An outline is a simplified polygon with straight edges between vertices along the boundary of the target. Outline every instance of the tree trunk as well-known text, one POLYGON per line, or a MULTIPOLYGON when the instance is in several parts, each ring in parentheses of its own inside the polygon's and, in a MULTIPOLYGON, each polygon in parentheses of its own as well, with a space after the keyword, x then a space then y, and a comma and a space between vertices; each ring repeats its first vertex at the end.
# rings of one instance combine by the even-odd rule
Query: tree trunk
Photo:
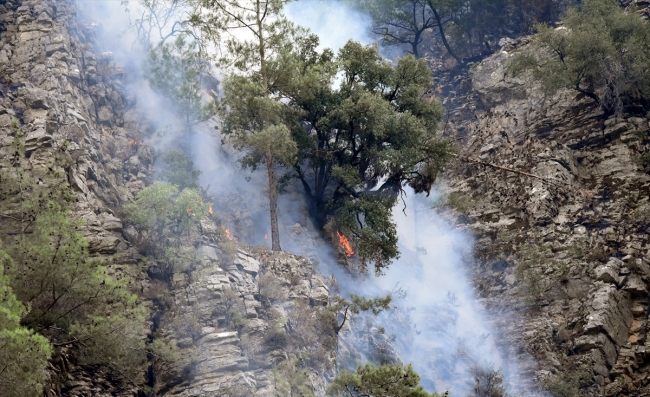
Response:
POLYGON ((269 199, 270 209, 271 232, 272 246, 272 251, 281 251, 279 234, 278 219, 278 198, 277 183, 275 176, 273 165, 273 157, 270 148, 266 154, 266 162, 268 174, 269 199))
POLYGON ((463 63, 461 59, 453 52, 447 40, 446 35, 444 29, 444 24, 440 15, 435 7, 429 2, 432 11, 436 20, 439 30, 443 44, 447 50, 450 55, 457 61, 458 65, 462 65, 463 63))

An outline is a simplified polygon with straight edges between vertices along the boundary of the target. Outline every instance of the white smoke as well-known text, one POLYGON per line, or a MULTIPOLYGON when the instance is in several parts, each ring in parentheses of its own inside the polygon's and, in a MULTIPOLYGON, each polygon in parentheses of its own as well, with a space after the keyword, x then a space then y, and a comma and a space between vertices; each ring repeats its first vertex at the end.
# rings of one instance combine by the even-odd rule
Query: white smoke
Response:
MULTIPOLYGON (((474 295, 467 270, 471 263, 472 240, 467 234, 453 228, 432 209, 437 193, 428 198, 409 193, 405 199, 405 212, 401 203, 394 210, 394 219, 398 226, 401 255, 381 277, 369 276, 363 281, 353 278, 336 263, 332 250, 319 236, 320 231, 311 224, 298 188, 292 194, 281 196, 280 211, 284 225, 298 224, 310 233, 306 240, 317 241, 306 245, 295 236, 283 232, 282 239, 283 247, 289 251, 318 256, 322 273, 335 275, 343 295, 354 293, 372 297, 394 292, 397 311, 369 319, 375 330, 383 328, 400 360, 405 363, 412 362, 428 390, 443 391, 448 388, 457 396, 471 391, 471 377, 467 369, 473 365, 503 370, 507 382, 518 377, 516 362, 506 359, 496 346, 494 333, 486 318, 486 313, 474 295)), ((119 1, 82 1, 78 3, 86 20, 102 23, 98 32, 101 51, 114 51, 116 61, 129 66, 133 77, 126 89, 136 97, 140 108, 158 132, 148 139, 159 151, 169 150, 181 139, 201 173, 200 180, 217 197, 231 197, 238 194, 255 230, 249 237, 248 243, 263 243, 263 235, 268 233, 268 204, 265 198, 265 181, 261 173, 254 173, 249 183, 245 178, 252 175, 238 169, 235 158, 221 146, 220 138, 211 125, 206 124, 187 137, 164 133, 166 126, 173 124, 172 105, 148 86, 142 69, 146 55, 132 45, 137 41, 130 28, 131 18, 119 1)), ((288 4, 287 14, 294 22, 309 28, 321 37, 321 46, 339 50, 350 38, 368 44, 372 39, 368 32, 370 24, 368 17, 335 0, 329 1, 302 0, 288 4)), ((368 334, 361 339, 351 333, 346 342, 354 343, 362 359, 372 359, 372 352, 367 341, 375 336, 368 334)), ((131 15, 135 14, 136 2, 131 1, 131 15)), ((358 322, 351 327, 364 327, 358 322)))
MULTIPOLYGON (((467 272, 472 263, 472 239, 468 234, 455 228, 437 214, 433 208, 441 193, 434 190, 429 198, 411 193, 394 208, 393 215, 397 227, 401 257, 393 263, 383 276, 370 276, 363 282, 356 278, 352 278, 333 261, 327 261, 321 265, 321 271, 336 275, 343 295, 353 293, 373 297, 393 292, 398 312, 381 314, 377 319, 360 318, 356 327, 364 328, 362 322, 371 321, 375 330, 384 329, 401 362, 412 363, 419 374, 426 389, 441 392, 448 389, 455 395, 469 395, 473 389, 470 367, 479 366, 486 370, 502 370, 510 392, 522 392, 514 381, 520 377, 516 361, 506 359, 495 343, 495 335, 486 318, 487 313, 477 300, 467 272)), ((319 35, 322 46, 337 50, 351 39, 367 44, 373 41, 368 31, 371 22, 369 18, 340 1, 299 0, 287 6, 287 15, 296 23, 308 28, 319 35)), ((372 334, 365 334, 365 338, 351 337, 356 349, 370 359, 377 346, 372 334)), ((384 51, 384 57, 388 54, 393 57, 395 51, 384 51)))

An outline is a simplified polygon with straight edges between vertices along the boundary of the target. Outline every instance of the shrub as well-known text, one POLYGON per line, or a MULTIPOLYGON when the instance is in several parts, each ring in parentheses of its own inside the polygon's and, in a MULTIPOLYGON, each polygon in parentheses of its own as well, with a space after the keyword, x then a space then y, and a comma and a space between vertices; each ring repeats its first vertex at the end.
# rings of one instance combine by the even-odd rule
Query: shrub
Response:
POLYGON ((243 313, 243 303, 238 294, 231 289, 225 289, 221 298, 221 306, 219 309, 222 315, 224 315, 225 326, 228 328, 239 330, 245 326, 246 322, 243 313))
POLYGON ((9 285, 9 279, 5 273, 5 268, 11 265, 11 258, 0 250, 0 364, 0 395, 10 397, 36 396, 42 393, 43 384, 47 378, 45 368, 50 357, 50 345, 46 338, 20 325, 21 318, 26 314, 27 308, 17 299, 9 285))
MULTIPOLYGON (((73 216, 67 206, 76 198, 73 190, 65 181, 65 169, 70 166, 62 146, 36 182, 35 171, 24 167, 24 134, 17 126, 14 132, 12 167, 0 175, 0 198, 5 209, 10 208, 11 218, 1 236, 6 255, 2 254, 2 283, 9 284, 0 298, 5 303, 17 300, 28 308, 22 309, 12 302, 10 310, 1 311, 10 316, 8 321, 0 321, 0 329, 5 326, 3 337, 9 336, 7 348, 0 348, 0 355, 9 354, 14 347, 24 351, 2 362, 13 365, 15 358, 27 360, 21 366, 25 383, 15 389, 36 387, 42 378, 34 364, 49 354, 44 338, 12 325, 18 319, 21 325, 48 338, 54 347, 73 346, 80 364, 100 365, 116 376, 142 382, 146 358, 144 338, 146 331, 144 319, 147 310, 129 290, 130 278, 127 273, 117 273, 101 258, 91 257, 89 243, 82 235, 83 222, 73 216)), ((8 366, 7 374, 16 372, 8 366)))
POLYGON ((177 186, 179 190, 182 190, 188 188, 204 193, 198 181, 198 178, 201 173, 201 171, 195 169, 192 160, 184 153, 180 151, 169 151, 162 158, 167 167, 161 173, 161 179, 173 185, 177 186))
POLYGON ((289 337, 284 329, 277 327, 272 327, 267 333, 264 337, 263 343, 271 350, 283 349, 288 345, 289 341, 289 337))
POLYGON ((547 290, 553 286, 556 282, 565 280, 568 275, 569 268, 565 262, 560 260, 548 260, 549 256, 546 253, 547 248, 542 245, 525 245, 520 250, 520 259, 517 264, 515 270, 515 275, 523 284, 527 293, 527 298, 531 304, 538 304, 544 299, 547 290))
POLYGON ((603 108, 607 114, 623 111, 625 107, 636 106, 635 111, 643 114, 648 110, 650 95, 650 71, 646 68, 650 61, 650 24, 632 9, 623 10, 617 0, 585 0, 580 5, 569 10, 563 19, 561 27, 555 28, 545 25, 536 25, 537 34, 533 37, 533 44, 531 48, 515 57, 511 65, 511 71, 532 70, 534 77, 541 82, 543 89, 548 93, 554 93, 562 88, 572 89, 591 98, 603 108))
POLYGON ((447 196, 445 204, 448 207, 462 214, 466 214, 475 204, 472 198, 467 193, 461 192, 456 191, 454 192, 450 192, 447 196))
POLYGON ((269 273, 265 273, 260 275, 258 279, 258 288, 260 296, 268 302, 268 303, 276 301, 285 300, 287 297, 285 292, 279 280, 273 274, 269 273))
POLYGON ((140 237, 138 243, 143 249, 157 264, 160 268, 160 277, 170 284, 174 272, 183 271, 201 262, 194 256, 194 250, 188 250, 182 247, 182 239, 189 237, 197 230, 197 226, 201 218, 208 214, 208 205, 197 190, 185 189, 181 191, 175 186, 167 183, 156 182, 139 192, 135 199, 124 206, 124 219, 134 225, 139 232, 140 237))
POLYGON ((289 397, 297 395, 305 397, 316 397, 310 386, 309 375, 308 369, 300 366, 298 359, 291 359, 281 363, 272 370, 273 379, 276 391, 276 396, 281 397, 289 397))
POLYGON ((504 380, 501 369, 497 370, 485 368, 479 366, 475 366, 470 370, 474 378, 474 396, 479 397, 507 397, 510 395, 506 392, 506 388, 502 385, 504 380))
POLYGON ((344 370, 339 373, 332 381, 331 385, 327 390, 327 395, 334 397, 343 397, 353 395, 409 397, 438 397, 437 393, 427 393, 420 384, 420 377, 413 369, 411 365, 405 366, 397 364, 387 364, 376 367, 370 364, 363 366, 358 366, 355 373, 344 370))
POLYGON ((592 378, 591 372, 585 367, 580 367, 574 370, 564 371, 558 375, 546 381, 545 387, 556 397, 581 397, 586 395, 581 389, 591 384, 592 378))

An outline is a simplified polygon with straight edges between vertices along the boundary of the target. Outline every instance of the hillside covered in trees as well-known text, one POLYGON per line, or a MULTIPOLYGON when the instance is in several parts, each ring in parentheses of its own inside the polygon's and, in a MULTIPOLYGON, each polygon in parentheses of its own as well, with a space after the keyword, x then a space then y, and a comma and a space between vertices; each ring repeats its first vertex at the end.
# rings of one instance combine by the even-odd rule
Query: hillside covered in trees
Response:
POLYGON ((50 0, 2 0, 0 11, 0 396, 419 396, 642 396, 650 394, 648 328, 650 268, 650 7, 643 1, 593 0, 344 0, 328 3, 337 12, 363 16, 369 43, 343 38, 339 48, 324 48, 320 37, 287 11, 294 4, 312 8, 310 0, 133 0, 121 2, 50 0))

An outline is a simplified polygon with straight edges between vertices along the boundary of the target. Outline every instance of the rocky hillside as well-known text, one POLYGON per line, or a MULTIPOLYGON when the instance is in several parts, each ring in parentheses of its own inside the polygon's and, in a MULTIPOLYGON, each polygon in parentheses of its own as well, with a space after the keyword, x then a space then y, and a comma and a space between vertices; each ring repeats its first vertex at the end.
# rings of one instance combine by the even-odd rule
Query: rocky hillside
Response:
POLYGON ((493 314, 493 321, 502 334, 501 345, 527 365, 529 374, 557 395, 580 395, 579 387, 588 386, 588 395, 641 396, 649 393, 648 290, 650 279, 650 240, 647 232, 650 219, 650 176, 640 157, 649 150, 649 119, 622 116, 606 118, 590 99, 571 92, 562 92, 552 98, 544 97, 528 77, 508 77, 507 62, 528 40, 504 42, 500 52, 471 67, 469 74, 457 78, 477 100, 457 109, 447 132, 459 141, 459 161, 446 173, 451 189, 446 203, 455 213, 454 222, 476 233, 474 284, 479 297, 493 314))
MULTIPOLYGON (((139 253, 135 229, 121 222, 121 207, 152 181, 154 150, 143 142, 152 131, 147 120, 124 88, 132 76, 113 61, 112 53, 100 53, 94 39, 97 26, 81 24, 73 1, 30 0, 26 1, 3 1, 0 10, 0 167, 8 167, 13 143, 12 123, 24 133, 26 158, 22 166, 46 185, 67 185, 77 195, 72 215, 83 220, 83 232, 88 241, 90 255, 108 259, 113 273, 128 273, 135 280, 131 289, 149 302, 151 319, 142 337, 174 341, 180 349, 170 364, 157 366, 153 357, 146 386, 117 382, 112 376, 93 367, 76 365, 75 349, 66 345, 56 350, 48 370, 50 380, 45 392, 47 396, 141 396, 147 390, 169 395, 190 396, 272 396, 276 383, 294 373, 297 354, 315 348, 320 349, 308 365, 314 372, 305 375, 299 386, 322 394, 325 386, 323 373, 331 369, 335 345, 325 331, 319 334, 313 319, 320 319, 329 298, 328 287, 308 260, 286 254, 271 255, 258 250, 255 254, 229 240, 212 220, 204 219, 195 239, 186 243, 203 260, 193 271, 174 274, 171 291, 155 278, 155 266, 139 253), (287 362, 274 376, 271 370, 281 361, 287 362), (47 170, 58 166, 62 172, 51 177, 47 170)), ((7 203, 0 211, 2 228, 12 226, 12 207, 7 203)))
MULTIPOLYGON (((143 339, 173 341, 180 349, 163 364, 153 356, 145 384, 121 383, 94 367, 78 365, 73 346, 60 346, 51 359, 46 396, 139 396, 149 393, 183 396, 271 396, 289 387, 322 396, 335 362, 338 318, 330 305, 330 286, 308 259, 237 244, 229 238, 216 217, 203 218, 193 237, 184 243, 200 260, 190 270, 174 273, 170 289, 156 278, 156 265, 141 255, 136 229, 123 222, 121 207, 152 182, 155 151, 143 142, 153 129, 124 87, 132 77, 107 53, 102 53, 94 39, 96 26, 81 24, 72 0, 5 0, 0 5, 0 167, 8 167, 14 143, 12 122, 25 134, 25 156, 21 165, 43 185, 66 185, 77 195, 72 214, 82 220, 91 255, 108 259, 112 273, 132 276, 132 290, 149 303, 149 321, 143 327, 143 339), (309 371, 298 370, 298 362, 309 371)), ((501 41, 502 50, 464 72, 441 75, 443 102, 451 114, 444 134, 458 142, 458 158, 444 174, 449 186, 446 206, 450 220, 476 234, 474 281, 477 296, 490 312, 502 348, 520 359, 533 382, 561 396, 650 396, 650 297, 647 292, 650 281, 650 175, 645 155, 650 151, 649 122, 646 118, 619 116, 605 117, 590 99, 564 91, 552 98, 544 97, 528 77, 509 77, 505 70, 512 54, 528 43, 525 39, 501 41)), ((0 228, 15 228, 13 203, 1 203, 0 228)), ((306 231, 296 224, 295 236, 304 238, 306 231)))

